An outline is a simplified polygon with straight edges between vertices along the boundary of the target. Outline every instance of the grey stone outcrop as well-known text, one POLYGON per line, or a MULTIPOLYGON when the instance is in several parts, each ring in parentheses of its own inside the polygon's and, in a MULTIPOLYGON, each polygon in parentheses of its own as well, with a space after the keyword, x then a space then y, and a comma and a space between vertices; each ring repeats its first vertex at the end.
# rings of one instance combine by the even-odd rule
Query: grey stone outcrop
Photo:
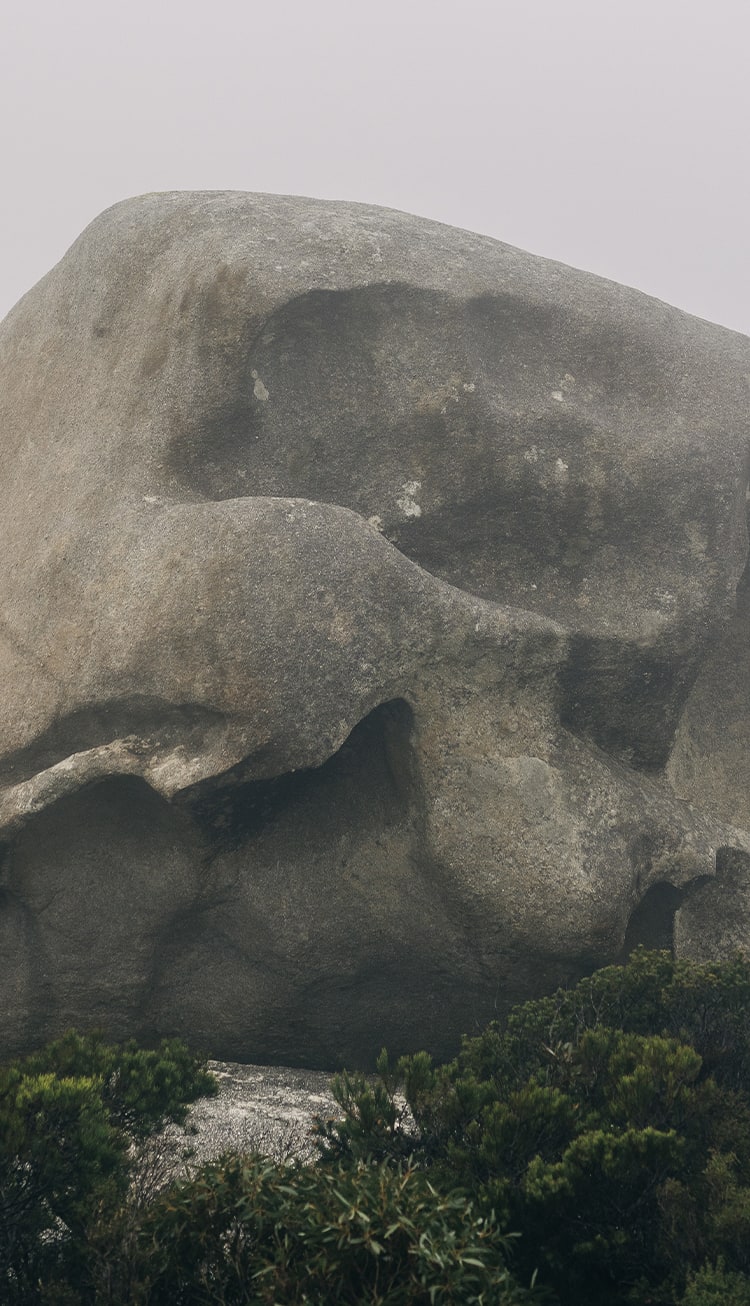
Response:
POLYGON ((9 1052, 36 1044, 67 1025, 102 1024, 112 1036, 182 1033, 217 1057, 326 1066, 369 1062, 378 1048, 452 1050, 459 1036, 510 1004, 616 957, 637 940, 670 942, 686 956, 720 955, 750 940, 746 529, 750 341, 634 292, 487 239, 384 209, 260 195, 180 193, 139 197, 105 212, 0 326, 0 949, 3 991, 0 1045, 9 1052))

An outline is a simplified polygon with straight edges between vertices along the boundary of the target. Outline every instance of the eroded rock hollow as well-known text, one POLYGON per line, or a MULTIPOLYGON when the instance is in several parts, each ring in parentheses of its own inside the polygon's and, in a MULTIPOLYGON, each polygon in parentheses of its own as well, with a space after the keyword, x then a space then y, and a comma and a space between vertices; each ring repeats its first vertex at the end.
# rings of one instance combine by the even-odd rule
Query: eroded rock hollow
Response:
POLYGON ((750 946, 750 702, 747 513, 750 341, 629 290, 469 233, 378 208, 258 195, 173 193, 130 200, 101 215, 0 326, 0 936, 3 1052, 27 1049, 70 1025, 102 1025, 111 1036, 181 1033, 215 1057, 315 1065, 367 1063, 381 1046, 451 1052, 459 1037, 514 1002, 618 957, 641 939, 700 959, 750 946))

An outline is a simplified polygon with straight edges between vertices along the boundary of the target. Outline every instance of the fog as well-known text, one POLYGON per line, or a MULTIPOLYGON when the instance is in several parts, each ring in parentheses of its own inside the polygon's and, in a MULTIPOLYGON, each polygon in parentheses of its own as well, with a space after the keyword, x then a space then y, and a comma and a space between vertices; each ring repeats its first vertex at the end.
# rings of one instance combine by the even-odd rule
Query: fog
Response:
POLYGON ((47 270, 98 211, 127 196, 151 190, 224 188, 305 194, 386 205, 463 226, 646 290, 701 316, 750 333, 750 262, 747 239, 750 9, 744 0, 607 0, 382 0, 377 5, 351 0, 216 0, 212 7, 189 0, 131 0, 125 5, 89 0, 0 0, 0 91, 4 201, 0 208, 0 315, 47 270))

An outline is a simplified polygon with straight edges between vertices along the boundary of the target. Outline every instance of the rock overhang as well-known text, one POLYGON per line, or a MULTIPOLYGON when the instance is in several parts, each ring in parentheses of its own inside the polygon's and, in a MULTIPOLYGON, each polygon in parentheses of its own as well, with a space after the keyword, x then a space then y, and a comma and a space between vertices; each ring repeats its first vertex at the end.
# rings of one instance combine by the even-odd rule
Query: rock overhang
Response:
MULTIPOLYGON (((21 904, 34 900, 28 878, 55 879, 48 838, 41 835, 34 873, 34 828, 44 810, 93 807, 119 813, 111 785, 147 784, 168 804, 155 823, 189 844, 170 919, 192 921, 183 956, 162 967, 140 961, 116 1018, 125 1027, 211 1029, 188 992, 186 957, 203 958, 217 1003, 236 958, 233 986, 261 996, 252 1055, 268 1055, 272 976, 283 976, 291 1057, 303 1057, 324 1023, 302 994, 346 974, 350 1017, 334 1002, 326 1045, 358 1046, 356 1028, 406 965, 406 916, 417 908, 429 923, 416 953, 428 975, 414 990, 439 1010, 452 968, 465 1016, 522 994, 534 968, 552 980, 617 953, 634 910, 655 883, 688 886, 714 874, 717 847, 747 848, 733 810, 697 812, 696 766, 679 765, 696 677, 708 702, 723 690, 706 673, 729 623, 746 556, 749 341, 628 290, 485 239, 389 211, 268 196, 172 194, 128 201, 103 214, 0 328, 0 480, 4 485, 2 607, 5 876, 21 904), (283 819, 229 851, 197 814, 219 798, 258 805, 253 785, 327 766, 348 793, 342 762, 350 732, 376 750, 380 819, 350 795, 353 824, 297 795, 291 805, 306 836, 295 839, 283 819), (311 878, 346 901, 336 928, 319 920, 299 884, 311 878), (294 904, 280 920, 272 901, 275 865, 294 904), (360 868, 338 881, 315 841, 339 864, 360 868), (229 881, 238 895, 231 924, 224 905, 229 881), (375 900, 381 890, 394 909, 390 924, 375 900), (409 721, 384 705, 406 703, 409 721), (303 921, 318 920, 318 945, 303 921)), ((23 1029, 72 1015, 68 970, 53 1001, 24 1007, 23 1029)), ((402 1002, 392 1023, 402 1041, 410 1019, 402 1002)), ((229 1016, 221 1054, 237 1053, 229 1016)))

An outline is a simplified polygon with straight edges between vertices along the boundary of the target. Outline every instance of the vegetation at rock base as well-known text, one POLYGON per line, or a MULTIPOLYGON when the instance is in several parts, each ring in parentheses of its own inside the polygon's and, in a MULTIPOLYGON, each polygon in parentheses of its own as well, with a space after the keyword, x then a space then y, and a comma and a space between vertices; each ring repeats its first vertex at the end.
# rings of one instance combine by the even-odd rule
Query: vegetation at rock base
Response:
POLYGON ((231 1157, 203 1169, 194 1179, 165 1193, 149 1211, 141 1231, 147 1253, 140 1273, 146 1301, 157 1306, 194 1303, 314 1303, 325 1306, 353 1303, 382 1303, 391 1306, 446 1306, 450 1304, 516 1306, 536 1299, 519 1287, 505 1266, 511 1241, 491 1214, 483 1216, 463 1194, 434 1188, 425 1174, 412 1167, 386 1162, 301 1166, 292 1171, 256 1158, 231 1157))
POLYGON ((144 1050, 131 1043, 117 1049, 100 1038, 70 1032, 41 1051, 0 1068, 0 1302, 10 1303, 94 1301, 102 1231, 127 1205, 142 1144, 170 1121, 183 1123, 190 1101, 216 1091, 215 1080, 179 1040, 163 1042, 157 1050, 144 1050))
POLYGON ((627 966, 605 968, 572 988, 515 1009, 504 1027, 492 1025, 478 1037, 465 1040, 460 1055, 449 1065, 435 1066, 424 1053, 402 1059, 394 1069, 382 1054, 374 1087, 361 1076, 339 1076, 335 1089, 344 1120, 320 1125, 322 1156, 356 1159, 366 1156, 399 1164, 407 1154, 437 1185, 458 1184, 479 1206, 520 1234, 514 1267, 521 1280, 534 1269, 565 1306, 661 1303, 708 1306, 713 1291, 742 1302, 750 1284, 750 963, 743 959, 703 967, 675 961, 667 954, 638 951, 627 966))
POLYGON ((750 1306, 750 961, 698 966, 639 950, 625 967, 607 967, 572 988, 515 1009, 507 1021, 466 1040, 454 1062, 436 1066, 424 1052, 391 1063, 384 1051, 374 1079, 344 1073, 334 1082, 341 1118, 317 1123, 318 1161, 275 1164, 260 1156, 226 1156, 170 1184, 144 1184, 144 1155, 165 1120, 184 1118, 187 1103, 213 1086, 201 1063, 176 1042, 151 1053, 72 1035, 0 1071, 0 1300, 14 1303, 243 1303, 513 1304, 550 1302, 580 1306, 750 1306))

